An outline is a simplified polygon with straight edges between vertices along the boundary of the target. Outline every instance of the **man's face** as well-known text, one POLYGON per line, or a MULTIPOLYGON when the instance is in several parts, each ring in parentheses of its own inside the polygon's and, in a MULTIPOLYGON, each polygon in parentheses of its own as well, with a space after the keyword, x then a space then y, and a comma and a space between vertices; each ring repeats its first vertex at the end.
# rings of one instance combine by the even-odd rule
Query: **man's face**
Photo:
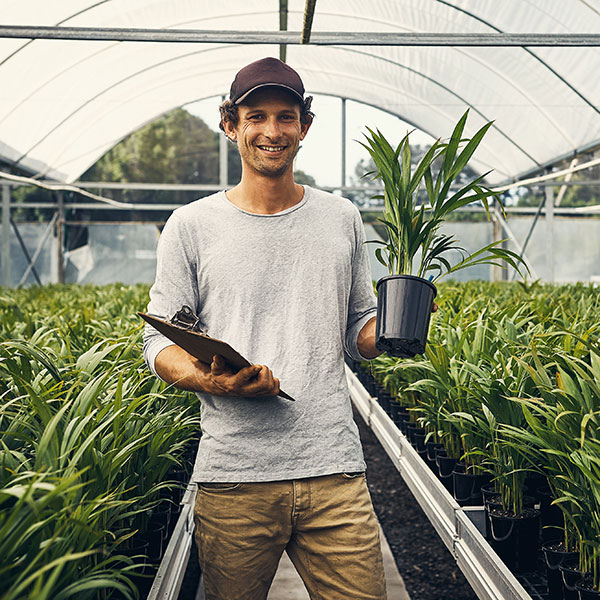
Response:
POLYGON ((249 95, 239 107, 239 120, 236 128, 229 122, 225 122, 225 131, 230 138, 236 140, 244 167, 267 177, 280 177, 291 168, 301 140, 303 140, 311 123, 304 124, 300 123, 300 106, 292 95, 275 87, 268 87, 257 90, 249 95))

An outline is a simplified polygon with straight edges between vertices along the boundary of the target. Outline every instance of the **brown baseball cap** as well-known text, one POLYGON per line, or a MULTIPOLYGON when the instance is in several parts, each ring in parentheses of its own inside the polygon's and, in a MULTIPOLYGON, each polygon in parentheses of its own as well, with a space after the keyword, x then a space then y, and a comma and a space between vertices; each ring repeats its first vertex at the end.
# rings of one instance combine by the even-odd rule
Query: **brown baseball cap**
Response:
POLYGON ((284 88, 290 92, 303 102, 305 89, 302 81, 298 73, 284 62, 273 57, 266 57, 243 67, 236 75, 230 89, 230 101, 238 105, 252 92, 262 87, 273 86, 284 88))

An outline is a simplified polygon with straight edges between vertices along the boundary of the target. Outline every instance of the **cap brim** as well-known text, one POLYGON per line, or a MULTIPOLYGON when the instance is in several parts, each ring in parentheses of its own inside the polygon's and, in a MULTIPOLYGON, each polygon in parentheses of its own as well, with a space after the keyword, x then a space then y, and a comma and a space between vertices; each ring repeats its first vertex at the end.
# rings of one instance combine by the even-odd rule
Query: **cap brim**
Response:
POLYGON ((297 92, 297 91, 290 87, 279 83, 262 83, 252 88, 245 93, 233 102, 237 105, 240 103, 250 95, 250 94, 258 89, 265 87, 278 87, 287 90, 295 96, 302 102, 304 101, 304 97, 297 92))

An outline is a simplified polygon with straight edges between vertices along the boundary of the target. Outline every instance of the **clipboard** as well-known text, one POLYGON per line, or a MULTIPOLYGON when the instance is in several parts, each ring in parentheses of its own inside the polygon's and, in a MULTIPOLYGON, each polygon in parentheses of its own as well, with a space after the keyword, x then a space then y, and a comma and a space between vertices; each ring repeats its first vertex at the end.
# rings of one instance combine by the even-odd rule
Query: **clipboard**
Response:
MULTIPOLYGON (((137 312, 139 316, 165 336, 200 361, 210 365, 215 354, 220 354, 234 373, 241 369, 253 365, 250 362, 224 341, 211 337, 205 333, 181 326, 153 315, 137 312)), ((280 389, 278 396, 293 401, 292 397, 280 389)))

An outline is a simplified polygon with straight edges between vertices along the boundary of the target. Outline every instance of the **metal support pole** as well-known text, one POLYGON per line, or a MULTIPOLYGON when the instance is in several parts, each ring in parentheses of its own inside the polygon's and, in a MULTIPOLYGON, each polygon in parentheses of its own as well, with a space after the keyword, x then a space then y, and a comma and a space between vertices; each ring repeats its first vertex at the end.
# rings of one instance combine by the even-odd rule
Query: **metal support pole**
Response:
POLYGON ((59 191, 57 194, 57 218, 56 222, 57 242, 57 275, 58 283, 64 283, 65 280, 64 275, 64 229, 65 221, 63 192, 59 191))
MULTIPOLYGON (((288 27, 288 0, 279 0, 279 31, 287 31, 288 27)), ((280 59, 282 62, 286 62, 287 54, 287 46, 284 44, 280 44, 279 50, 280 54, 280 59)))
POLYGON ((2 286, 9 287, 11 283, 10 245, 11 232, 10 215, 10 198, 11 194, 10 187, 8 184, 2 185, 2 286))
POLYGON ((39 256, 42 251, 48 237, 55 227, 58 216, 58 212, 56 212, 45 230, 30 261, 21 277, 21 278, 17 285, 17 288, 21 287, 25 283, 30 272, 32 272, 35 264, 39 256))
MULTIPOLYGON (((228 184, 228 141, 226 136, 223 134, 219 136, 219 183, 221 188, 224 189, 228 184)), ((222 101, 225 101, 225 96, 222 96, 222 101)))
POLYGON ((554 282, 554 254, 553 250, 554 244, 554 187, 546 187, 545 190, 546 224, 546 255, 547 277, 547 282, 554 282))
POLYGON ((344 187, 346 184, 346 156, 347 136, 346 113, 346 98, 341 98, 341 185, 344 187))
POLYGON ((16 222, 11 218, 10 221, 17 240, 26 259, 28 264, 28 267, 33 275, 38 285, 42 285, 41 280, 34 265, 30 254, 17 226, 16 222))

